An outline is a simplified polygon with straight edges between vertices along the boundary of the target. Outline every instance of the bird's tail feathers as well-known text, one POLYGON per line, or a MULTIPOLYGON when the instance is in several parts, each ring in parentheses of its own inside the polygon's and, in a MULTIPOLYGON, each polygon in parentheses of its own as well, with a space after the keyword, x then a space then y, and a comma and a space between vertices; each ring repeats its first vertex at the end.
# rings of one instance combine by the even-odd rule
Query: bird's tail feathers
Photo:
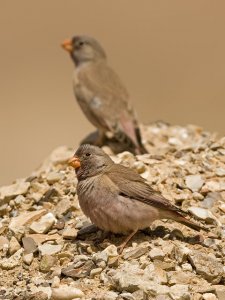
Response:
POLYGON ((174 218, 174 220, 197 231, 204 230, 202 231, 208 232, 208 229, 203 226, 199 225, 194 222, 190 221, 191 220, 184 218, 186 217, 180 216, 176 216, 178 217, 174 218))

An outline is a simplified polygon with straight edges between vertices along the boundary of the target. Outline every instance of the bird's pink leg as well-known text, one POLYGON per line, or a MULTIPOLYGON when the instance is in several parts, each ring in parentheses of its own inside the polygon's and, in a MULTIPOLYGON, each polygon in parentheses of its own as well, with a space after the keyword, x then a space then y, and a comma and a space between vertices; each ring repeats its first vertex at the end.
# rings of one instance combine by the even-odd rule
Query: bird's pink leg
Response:
POLYGON ((118 253, 120 254, 122 253, 124 248, 126 245, 130 240, 136 233, 138 230, 135 230, 131 232, 130 235, 128 235, 121 245, 117 247, 118 253))

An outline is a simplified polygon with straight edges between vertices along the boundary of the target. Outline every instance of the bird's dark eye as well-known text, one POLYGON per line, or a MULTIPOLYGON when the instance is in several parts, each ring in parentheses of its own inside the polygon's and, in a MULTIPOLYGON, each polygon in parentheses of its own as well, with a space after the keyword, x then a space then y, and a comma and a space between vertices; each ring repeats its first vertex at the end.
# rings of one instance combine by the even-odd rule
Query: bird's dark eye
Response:
POLYGON ((85 43, 86 42, 80 41, 78 45, 80 47, 82 47, 85 43))
POLYGON ((91 155, 90 153, 87 153, 85 154, 87 157, 91 155))

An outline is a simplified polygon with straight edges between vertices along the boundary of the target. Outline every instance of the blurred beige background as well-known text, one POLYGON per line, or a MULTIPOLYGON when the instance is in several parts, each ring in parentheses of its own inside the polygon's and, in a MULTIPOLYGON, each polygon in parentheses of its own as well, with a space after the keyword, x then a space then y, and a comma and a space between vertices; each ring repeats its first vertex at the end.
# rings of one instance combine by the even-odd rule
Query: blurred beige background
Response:
POLYGON ((6 1, 1 0, 0 5, 0 83, 0 135, 1 139, 0 152, 0 184, 8 184, 18 177, 28 176, 31 171, 38 166, 54 147, 64 144, 76 147, 80 139, 93 129, 81 112, 74 99, 71 82, 73 66, 69 56, 59 46, 62 40, 75 34, 84 33, 98 38, 107 51, 110 64, 116 69, 130 92, 140 120, 146 123, 161 119, 174 124, 194 123, 202 126, 206 129, 224 134, 225 88, 225 1, 198 0, 192 1, 119 0, 72 0, 60 1, 52 0, 32 1, 28 0, 6 1))

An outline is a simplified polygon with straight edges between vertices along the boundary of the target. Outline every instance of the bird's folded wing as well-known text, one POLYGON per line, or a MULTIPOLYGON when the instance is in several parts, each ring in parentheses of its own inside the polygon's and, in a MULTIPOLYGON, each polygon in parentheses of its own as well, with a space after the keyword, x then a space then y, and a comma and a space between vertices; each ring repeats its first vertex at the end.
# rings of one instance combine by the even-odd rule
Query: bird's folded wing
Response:
POLYGON ((160 194, 151 188, 140 175, 133 170, 117 164, 114 164, 108 172, 107 175, 110 179, 118 188, 120 194, 124 196, 147 204, 156 207, 166 210, 176 211, 178 213, 185 214, 187 213, 175 206, 160 194))
POLYGON ((116 73, 109 67, 105 64, 102 66, 100 62, 99 64, 93 64, 82 71, 79 72, 78 77, 79 84, 76 86, 75 91, 76 97, 81 100, 86 101, 88 105, 89 112, 85 111, 87 115, 90 115, 91 119, 97 121, 103 128, 112 132, 123 140, 129 139, 136 145, 140 144, 137 135, 135 131, 138 126, 134 112, 129 102, 129 96, 125 88, 116 73))

